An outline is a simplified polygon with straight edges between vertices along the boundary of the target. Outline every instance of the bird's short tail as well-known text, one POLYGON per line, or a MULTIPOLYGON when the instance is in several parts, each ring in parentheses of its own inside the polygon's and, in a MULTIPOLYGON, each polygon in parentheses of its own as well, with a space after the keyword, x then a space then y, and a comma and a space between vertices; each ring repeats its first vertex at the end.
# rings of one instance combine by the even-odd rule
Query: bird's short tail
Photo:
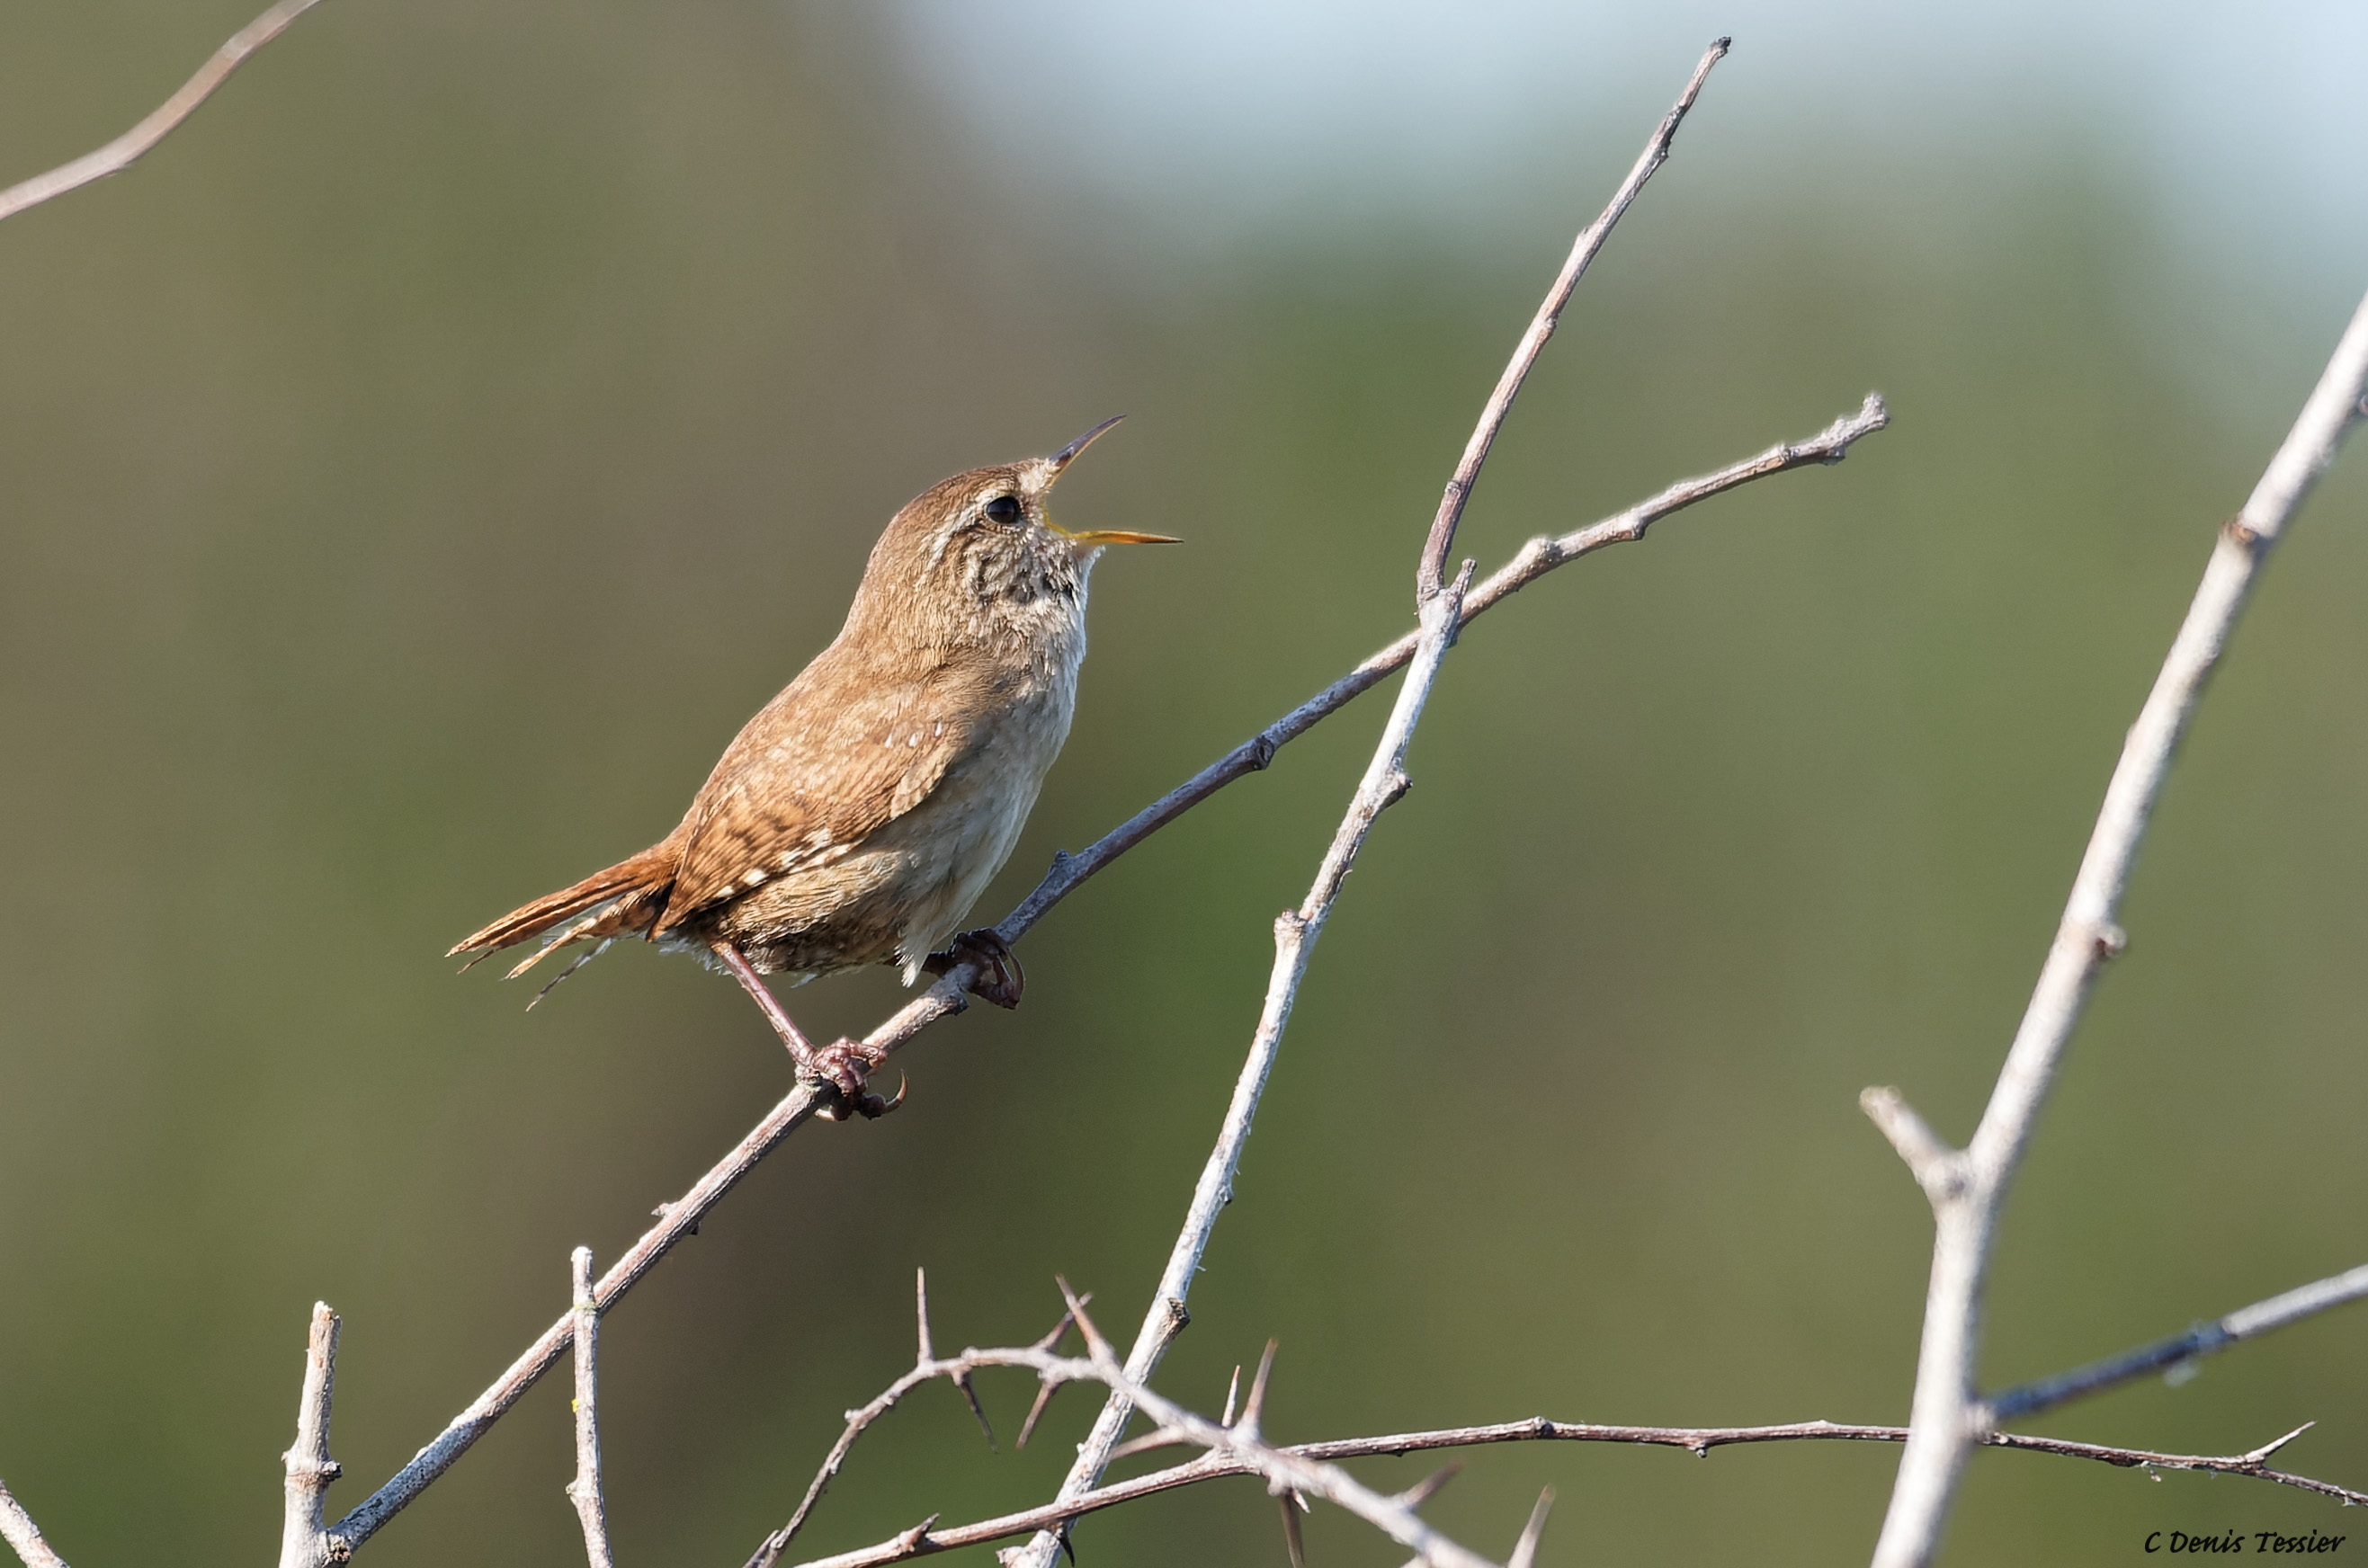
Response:
POLYGON ((508 972, 515 979, 559 947, 582 939, 608 940, 627 934, 648 934, 663 912, 678 867, 678 850, 670 843, 663 843, 565 889, 541 897, 494 922, 454 946, 447 957, 471 954, 471 966, 494 951, 541 937, 539 948, 508 972))

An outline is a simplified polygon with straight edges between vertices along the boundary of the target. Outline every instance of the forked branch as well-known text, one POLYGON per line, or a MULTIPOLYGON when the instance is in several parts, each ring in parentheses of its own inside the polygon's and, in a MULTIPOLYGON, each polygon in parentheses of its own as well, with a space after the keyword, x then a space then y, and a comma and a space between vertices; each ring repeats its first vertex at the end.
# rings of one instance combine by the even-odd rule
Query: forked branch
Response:
POLYGON ((2049 953, 1980 1123, 1965 1150, 1950 1150, 1892 1091, 1873 1091, 1861 1099, 1910 1165, 1933 1204, 1936 1235, 1907 1444, 1874 1557, 1875 1568, 1921 1568, 1931 1561, 1967 1457, 1988 1420, 1976 1393, 1981 1309, 1998 1214, 2070 1038, 2102 965, 2123 949, 2127 939, 2116 922, 2124 889, 2176 749, 2265 559, 2362 411, 2368 386, 2368 301, 2364 299, 2298 418, 2238 515, 2223 527, 2193 600, 2120 756, 2049 953))
MULTIPOLYGON (((1304 902, 1275 921, 1276 953, 1259 1020, 1213 1148, 1207 1158, 1156 1290, 1125 1361, 1123 1382, 1116 1382, 1060 1489, 1059 1499, 1075 1498, 1096 1485, 1133 1412, 1127 1387, 1147 1382, 1187 1320, 1186 1299, 1233 1181, 1308 962, 1349 869, 1381 812, 1402 797, 1410 783, 1404 767, 1408 746, 1440 663, 1462 628, 1474 568, 1468 561, 1451 586, 1445 582, 1446 563, 1458 521, 1497 432, 1584 269, 1644 184, 1668 155, 1670 140, 1729 41, 1721 38, 1709 49, 1611 202, 1581 235, 1486 403, 1449 484, 1418 560, 1417 602, 1419 627, 1394 710, 1304 902)), ((1036 1536, 1016 1558, 1013 1568, 1050 1568, 1060 1539, 1049 1532, 1036 1536)))
POLYGON ((323 1507, 325 1492, 342 1471, 327 1451, 336 1362, 340 1324, 337 1315, 324 1303, 316 1303, 312 1316, 295 1441, 285 1454, 285 1500, 280 1568, 325 1568, 350 1556, 349 1544, 323 1528, 323 1507))
MULTIPOLYGON (((1784 443, 1714 472, 1681 482, 1619 513, 1564 534, 1532 539, 1501 569, 1471 587, 1461 619, 1463 625, 1556 568, 1611 545, 1640 540, 1654 523, 1704 500, 1775 474, 1842 461, 1853 442, 1887 426, 1890 416, 1880 397, 1870 393, 1860 410, 1801 442, 1784 443)), ((1417 631, 1394 642, 1081 853, 1059 855, 1046 878, 996 929, 1013 943, 1086 880, 1228 785, 1264 768, 1278 750, 1408 663, 1421 640, 1417 631)), ((568 1351, 573 1315, 555 1323, 412 1461, 335 1528, 358 1546, 427 1488, 568 1351)), ((741 1142, 679 1199, 661 1208, 659 1221, 598 1282, 595 1299, 603 1313, 699 1223, 743 1177, 825 1102, 816 1086, 799 1083, 741 1142)), ((867 1045, 892 1053, 939 1020, 966 1009, 973 967, 961 964, 865 1037, 867 1045)))
MULTIPOLYGON (((1271 1341, 1236 1416, 1239 1369, 1215 1426, 1228 1434, 1225 1445, 1212 1445, 1209 1426, 1168 1418, 1174 1407, 1154 1398, 1144 1403, 1160 1424, 1118 1450, 1132 1455, 1186 1444, 1206 1450, 1186 1462, 1036 1507, 940 1529, 933 1517, 871 1546, 805 1562, 799 1568, 877 1568, 949 1551, 1060 1528, 1085 1515, 1161 1493, 1221 1479, 1256 1474, 1274 1485, 1274 1467, 1242 1456, 1239 1445, 1258 1442, 1273 1355, 1271 1341)), ((1323 1462, 1520 1442, 1590 1442, 1676 1448, 1701 1457, 1720 1447, 1796 1441, 1905 1442, 1910 1428, 1816 1421, 1759 1426, 1685 1427, 1565 1422, 1531 1419, 1280 1446, 1275 1454, 1323 1462)), ((1065 1314, 1050 1334, 1027 1347, 964 1350, 959 1357, 937 1358, 924 1327, 915 1367, 849 1418, 791 1522, 762 1543, 746 1568, 774 1568, 860 1436, 921 1382, 943 1376, 967 1391, 972 1371, 1015 1366, 1036 1371, 1042 1392, 1085 1377, 1077 1361, 1057 1356, 1058 1344, 1073 1319, 1065 1314)), ((1977 1439, 1981 1445, 2138 1469, 2199 1471, 2262 1480, 2355 1506, 2368 1506, 2368 1493, 2270 1467, 2269 1459, 2308 1429, 2308 1423, 2244 1453, 2214 1456, 2167 1452, 1988 1430, 1977 1439)), ((2247 1339, 2368 1294, 2368 1267, 2299 1288, 2231 1313, 2194 1333, 2247 1339)), ((2088 1368, 2030 1386, 2052 1394, 2016 1407, 2026 1412, 2082 1396, 2170 1361, 2151 1346, 2096 1365, 2119 1369, 2109 1379, 2088 1368)), ((1417 1510, 1453 1471, 1450 1466, 1392 1500, 1417 1510)), ((1111 1359, 1105 1354, 1091 1362, 1112 1386, 1111 1359)))

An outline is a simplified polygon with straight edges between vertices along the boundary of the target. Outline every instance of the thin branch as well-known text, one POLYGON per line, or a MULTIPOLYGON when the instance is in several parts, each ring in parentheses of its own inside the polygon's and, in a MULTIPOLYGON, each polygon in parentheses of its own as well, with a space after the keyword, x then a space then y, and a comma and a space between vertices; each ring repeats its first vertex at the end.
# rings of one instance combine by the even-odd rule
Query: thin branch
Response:
POLYGON ((90 153, 0 191, 0 221, 58 196, 126 169, 187 119, 247 58, 278 36, 320 0, 279 0, 223 44, 180 89, 130 131, 90 153))
MULTIPOLYGON (((966 1348, 959 1357, 921 1360, 867 1406, 848 1414, 848 1426, 791 1524, 766 1539, 748 1561, 747 1568, 772 1568, 790 1538, 802 1527, 824 1482, 836 1471, 857 1436, 912 1389, 937 1376, 957 1381, 986 1367, 1032 1369, 1047 1384, 1093 1381, 1121 1392, 1162 1424, 1205 1449, 1206 1474, 1258 1474, 1280 1494, 1302 1494, 1324 1497, 1375 1524, 1441 1568, 1486 1568, 1486 1562, 1438 1534, 1417 1517, 1417 1495, 1389 1496, 1370 1490, 1333 1465, 1295 1449, 1275 1449, 1259 1439, 1246 1419, 1229 1424, 1210 1421, 1130 1380, 1110 1344, 1063 1282, 1070 1312, 1054 1332, 1031 1346, 991 1349, 966 1348), (1073 1320, 1085 1335, 1089 1356, 1082 1359, 1058 1356, 1051 1346, 1073 1320)), ((900 1561, 995 1537, 935 1530, 933 1517, 855 1557, 860 1560, 900 1561)), ((1057 1506, 1024 1517, 1056 1524, 1075 1515, 1057 1506)))
POLYGON ((323 1568, 349 1557, 350 1544, 323 1528, 323 1507, 325 1490, 342 1472, 327 1449, 340 1319, 325 1303, 316 1303, 312 1316, 295 1442, 285 1454, 285 1507, 279 1568, 323 1568))
MULTIPOLYGON (((1777 473, 1843 461, 1851 443, 1887 426, 1889 415, 1880 397, 1870 393, 1861 408, 1801 443, 1784 443, 1717 472, 1680 482, 1616 515, 1564 534, 1533 538, 1502 568, 1470 589, 1463 616, 1464 624, 1546 574, 1607 546, 1641 540, 1653 523, 1711 497, 1777 473)), ((1279 749, 1409 662, 1420 637, 1412 632, 1383 649, 1234 751, 1080 853, 1059 855, 1043 881, 996 929, 1013 943, 1086 880, 1220 790, 1266 767, 1279 749)), ((566 1352, 572 1339, 572 1318, 561 1318, 395 1477, 340 1522, 336 1530, 358 1546, 435 1481, 566 1352)), ((691 1233, 714 1205, 824 1101, 815 1085, 800 1084, 680 1200, 661 1209, 661 1220, 602 1278, 596 1296, 603 1313, 679 1241, 691 1233)), ((865 1037, 865 1045, 884 1054, 898 1050, 939 1019, 965 1010, 975 968, 962 963, 865 1037)), ((1042 1413, 1041 1403, 1022 1427, 1022 1448, 1042 1413)))
POLYGON ((1619 220, 1669 154, 1677 131, 1696 99, 1711 71, 1731 48, 1731 38, 1714 39, 1673 107, 1664 117, 1634 166, 1600 215, 1577 236, 1573 248, 1499 379, 1444 491, 1418 562, 1417 601, 1426 601, 1441 590, 1457 527, 1489 451, 1520 387, 1553 333, 1581 277, 1619 220))
MULTIPOLYGON (((571 1309, 407 1465, 334 1528, 351 1547, 359 1547, 444 1472, 566 1352, 574 1341, 575 1315, 571 1309)), ((696 1183, 683 1199, 662 1209, 660 1221, 601 1278, 593 1295, 603 1314, 680 1240, 696 1232, 700 1221, 757 1163, 827 1100, 827 1092, 802 1082, 736 1147, 696 1183)))
POLYGON ((1907 1443, 1874 1558, 1875 1568, 1921 1568, 1931 1561, 1966 1459, 1984 1424, 1975 1389, 1982 1303, 1998 1212, 2100 969, 2127 940, 2115 920, 2133 865, 2176 748, 2264 560, 2361 412, 2368 380, 2368 300, 2363 300, 2299 417, 2237 517, 2224 526, 2193 599, 2117 763, 2054 941, 1983 1118, 1964 1152, 1941 1155, 1942 1177, 1918 1176, 1934 1204, 1936 1237, 1907 1443))
POLYGON ((865 1406, 846 1413, 846 1425, 788 1522, 766 1539, 748 1561, 746 1568, 771 1568, 809 1519, 832 1480, 838 1474, 854 1445, 870 1427, 892 1411, 914 1388, 943 1376, 963 1392, 975 1415, 979 1409, 972 1386, 972 1372, 981 1367, 1024 1367, 1038 1370, 1044 1393, 1073 1379, 1065 1369, 1076 1365, 1053 1355, 1073 1321, 1066 1312, 1047 1335, 1028 1347, 984 1350, 970 1347, 955 1358, 939 1358, 934 1355, 928 1323, 925 1273, 916 1273, 917 1353, 915 1364, 865 1406))
POLYGON ((4 1483, 0 1483, 0 1540, 5 1540, 15 1551, 26 1568, 68 1568, 64 1562, 47 1542, 37 1524, 8 1490, 4 1483))
MULTIPOLYGON (((1718 1447, 1821 1440, 1903 1443, 1909 1434, 1906 1426, 1848 1425, 1821 1421, 1756 1426, 1689 1428, 1557 1422, 1540 1417, 1496 1424, 1287 1445, 1281 1451, 1302 1458, 1332 1461, 1527 1441, 1576 1441, 1668 1447, 1703 1456, 1718 1447)), ((876 1545, 801 1563, 797 1568, 875 1568, 1052 1528, 1085 1515, 1206 1482, 1258 1473, 1239 1459, 1206 1452, 1188 1462, 1116 1483, 1070 1499, 958 1526, 930 1529, 923 1540, 909 1540, 910 1530, 876 1545)), ((1985 1446, 2095 1461, 2123 1469, 2176 1470, 2246 1477, 2294 1487, 2353 1506, 2368 1506, 2368 1493, 2268 1468, 2266 1460, 2295 1433, 2240 1455, 2203 1456, 2103 1446, 2021 1434, 1991 1432, 1979 1440, 1985 1446)), ((1419 1506, 1436 1488, 1439 1474, 1397 1496, 1409 1506, 1419 1506)))
MULTIPOLYGON (((1888 426, 1890 416, 1881 396, 1870 392, 1856 414, 1839 417, 1823 431, 1799 443, 1784 443, 1709 474, 1681 481, 1611 517, 1560 535, 1532 537, 1504 567, 1474 585, 1465 599, 1463 619, 1466 626, 1511 595, 1561 566, 1611 545, 1641 540, 1653 524, 1695 504, 1757 480, 1808 466, 1829 466, 1843 461, 1852 443, 1888 426)), ((1080 884, 1157 831, 1234 781, 1268 767, 1279 750, 1410 661, 1420 635, 1409 631, 1081 852, 1060 852, 1042 882, 995 929, 1013 943, 1080 884)))
POLYGON ((577 1466, 575 1477, 565 1489, 581 1524, 589 1568, 614 1568, 606 1524, 597 1411, 597 1358, 599 1314, 595 1301, 591 1248, 579 1245, 571 1256, 571 1296, 574 1325, 575 1430, 577 1466))
POLYGON ((1895 1087, 1882 1086, 1864 1089, 1860 1096, 1861 1108, 1885 1135, 1918 1183, 1930 1190, 1934 1183, 1945 1185, 1955 1177, 1952 1151, 1895 1087))
MULTIPOLYGON (((1147 1382, 1189 1317, 1185 1301, 1220 1211, 1230 1201, 1232 1183, 1308 962, 1346 877, 1380 813, 1403 796, 1410 782, 1404 769, 1407 747, 1440 663, 1460 630, 1474 568, 1468 561, 1452 587, 1443 585, 1445 560, 1461 510, 1514 395, 1550 334, 1577 278, 1651 171, 1666 157, 1669 139, 1727 44, 1721 39, 1711 48, 1611 203, 1580 239, 1486 404, 1426 542, 1418 569, 1418 632, 1393 712, 1304 902, 1275 921, 1276 954, 1258 1025, 1213 1147, 1203 1167, 1166 1268, 1124 1366, 1127 1382, 1147 1382)), ((1059 1490, 1062 1497, 1076 1496, 1096 1485, 1132 1412, 1123 1385, 1115 1385, 1059 1490)), ((1038 1536, 1017 1558, 1013 1568, 1049 1568, 1060 1541, 1050 1533, 1038 1536)))
POLYGON ((2308 1284, 2197 1325, 2187 1332, 2062 1373, 1996 1394, 1982 1402, 1986 1425, 2044 1410, 2155 1372, 2181 1365, 2329 1309, 2368 1296, 2368 1264, 2341 1274, 2308 1284))
MULTIPOLYGON (((1159 1395, 1128 1373, 1064 1281, 1070 1311, 1087 1344, 1091 1365, 1101 1381, 1164 1426, 1179 1430, 1213 1454, 1234 1458, 1268 1481, 1271 1489, 1320 1496, 1375 1526, 1434 1568, 1493 1568, 1486 1559, 1468 1551, 1432 1528, 1400 1500, 1368 1488, 1338 1466, 1268 1446, 1256 1436, 1247 1414, 1232 1426, 1220 1426, 1159 1395)), ((1452 588, 1432 602, 1452 606, 1456 594, 1452 588)))
MULTIPOLYGON (((1880 396, 1870 393, 1860 409, 1804 441, 1781 444, 1722 470, 1678 483, 1615 515, 1562 535, 1532 538, 1505 566, 1471 588, 1461 618, 1464 624, 1556 568, 1611 545, 1642 540, 1652 524, 1713 496, 1796 468, 1839 464, 1855 441, 1887 426, 1890 416, 1880 396)), ((1278 750, 1410 661, 1421 639, 1417 631, 1401 638, 1080 853, 1059 853, 1044 880, 995 929, 1013 943, 1084 881, 1221 789, 1268 766, 1278 750)), ((571 1318, 555 1324, 399 1473, 338 1524, 336 1529, 358 1546, 435 1481, 566 1352, 572 1338, 571 1318)), ((597 1295, 603 1313, 699 1222, 723 1197, 815 1110, 823 1098, 814 1085, 800 1084, 680 1200, 661 1210, 662 1218, 601 1280, 597 1295)), ((975 967, 962 963, 865 1037, 864 1045, 885 1055, 908 1043, 935 1022, 966 1009, 975 967)), ((1041 1406, 1024 1426, 1020 1444, 1033 1429, 1041 1406)))

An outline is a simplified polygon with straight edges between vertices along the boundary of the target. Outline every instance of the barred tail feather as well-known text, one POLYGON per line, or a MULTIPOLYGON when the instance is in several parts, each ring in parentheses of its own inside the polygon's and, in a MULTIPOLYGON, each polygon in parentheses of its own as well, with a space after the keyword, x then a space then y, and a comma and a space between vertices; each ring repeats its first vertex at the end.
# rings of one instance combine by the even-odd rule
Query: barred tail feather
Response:
POLYGON ((470 955, 471 966, 490 953, 550 934, 536 951, 509 972, 514 979, 558 947, 583 938, 611 938, 623 934, 647 934, 661 914, 675 877, 678 858, 671 845, 662 844, 508 914, 460 942, 446 956, 470 955))

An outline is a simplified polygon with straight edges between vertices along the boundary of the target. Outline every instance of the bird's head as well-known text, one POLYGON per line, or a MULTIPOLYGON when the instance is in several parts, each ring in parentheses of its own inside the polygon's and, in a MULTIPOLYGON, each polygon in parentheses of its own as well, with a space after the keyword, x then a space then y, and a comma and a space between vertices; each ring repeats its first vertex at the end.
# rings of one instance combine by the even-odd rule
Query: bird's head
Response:
POLYGON ((1168 536, 1121 530, 1070 531, 1053 523, 1046 506, 1050 492, 1066 469, 1093 441, 1119 423, 1122 415, 1105 420, 1051 456, 972 470, 940 482, 900 509, 872 552, 860 597, 898 603, 906 615, 921 612, 925 619, 999 619, 1046 598, 1079 601, 1092 564, 1106 545, 1178 543, 1168 536))

